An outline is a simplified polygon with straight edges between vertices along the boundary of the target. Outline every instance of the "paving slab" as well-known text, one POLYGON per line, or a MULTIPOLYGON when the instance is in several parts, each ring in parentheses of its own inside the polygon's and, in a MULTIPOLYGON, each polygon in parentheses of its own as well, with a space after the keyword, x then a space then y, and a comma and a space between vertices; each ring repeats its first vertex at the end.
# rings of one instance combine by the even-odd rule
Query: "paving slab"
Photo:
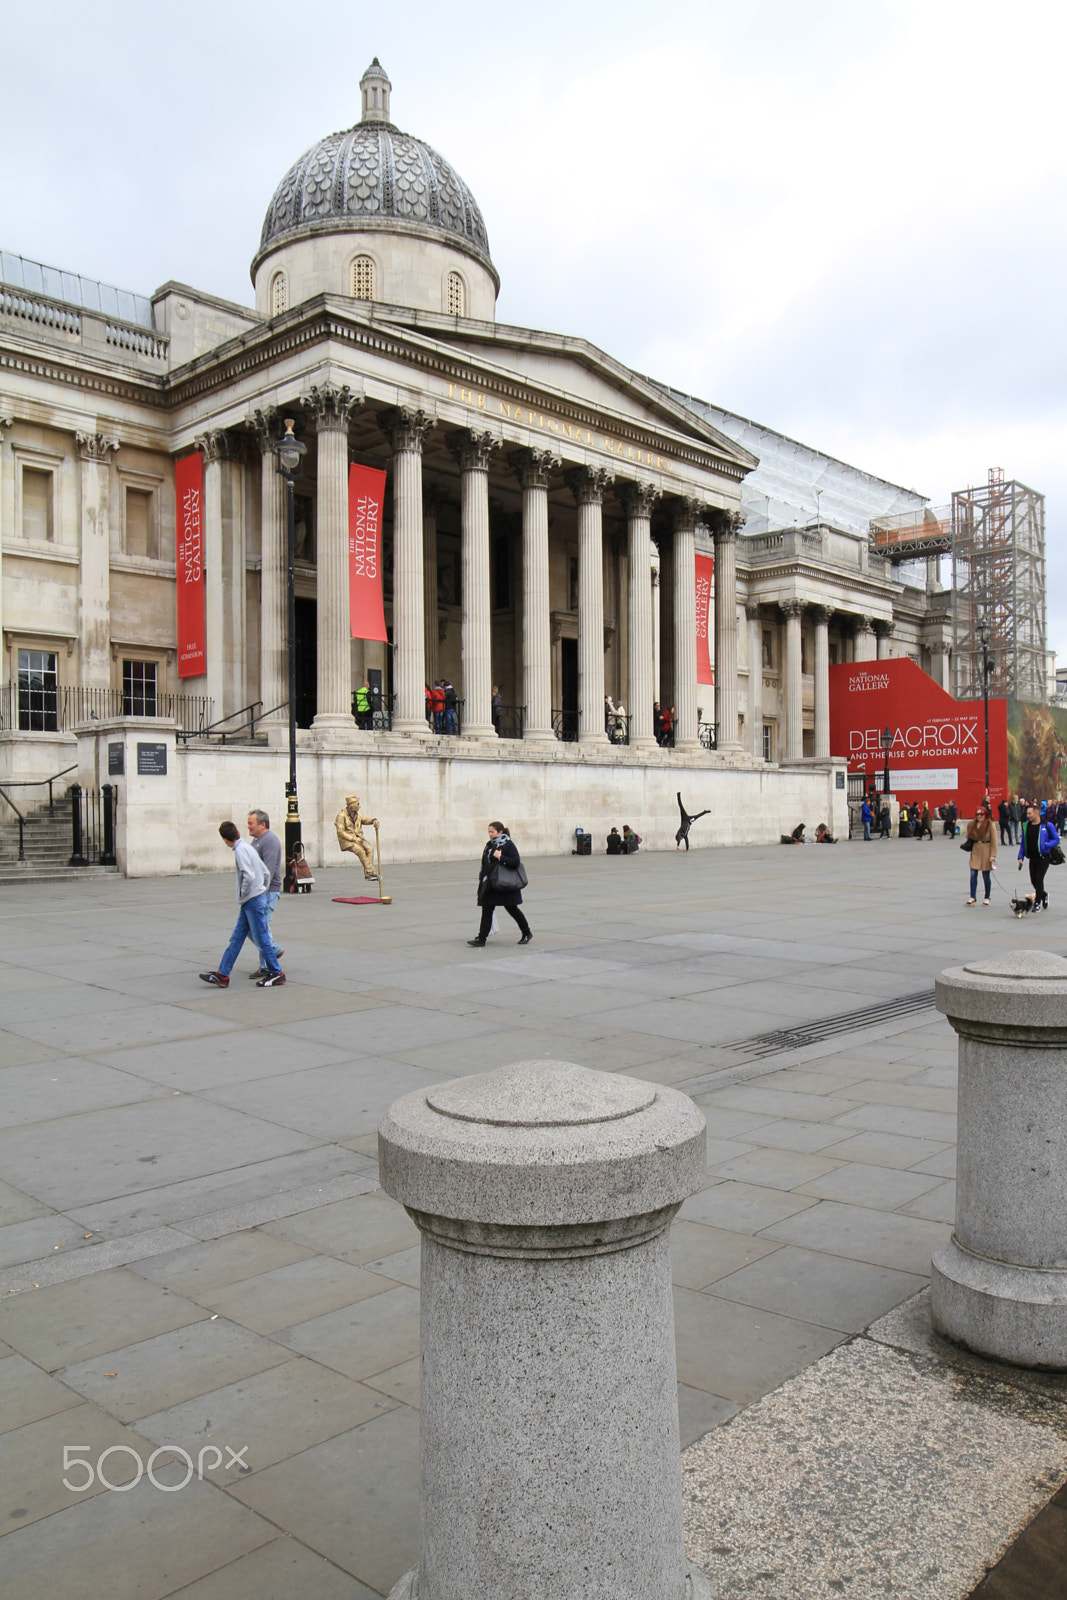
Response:
POLYGON ((771 1224, 765 1230, 766 1236, 799 1246, 920 1275, 929 1275, 932 1252, 949 1238, 950 1227, 933 1222, 860 1206, 821 1201, 811 1209, 771 1224))
POLYGON ((402 1207, 379 1191, 330 1205, 267 1225, 264 1231, 357 1264, 413 1247, 419 1243, 418 1232, 402 1207))
POLYGON ((791 1216, 817 1203, 814 1198, 732 1180, 724 1180, 685 1200, 679 1214, 682 1219, 737 1233, 758 1233, 772 1223, 791 1216))
POLYGON ((172 1593, 172 1600, 297 1600, 381 1600, 377 1593, 343 1572, 332 1563, 290 1537, 280 1537, 201 1579, 172 1593))
POLYGON ((407 1286, 392 1287, 356 1304, 309 1319, 277 1332, 274 1337, 278 1343, 309 1357, 351 1378, 364 1379, 417 1355, 419 1351, 418 1294, 407 1286))
POLYGON ((244 1327, 266 1335, 321 1314, 348 1306, 387 1290, 392 1284, 382 1276, 328 1256, 309 1255, 305 1259, 278 1267, 252 1278, 201 1293, 201 1303, 244 1327))
POLYGON ((680 1217, 674 1223, 671 1230, 672 1281, 677 1285, 691 1289, 700 1289, 781 1248, 773 1241, 710 1226, 680 1217))
POLYGON ((127 1342, 150 1337, 207 1318, 209 1312, 158 1285, 150 1283, 124 1267, 71 1282, 0 1298, 0 1338, 49 1373, 116 1347, 116 1334, 121 1332, 127 1342))
POLYGON ((14 1353, 0 1356, 0 1431, 6 1432, 80 1405, 82 1397, 22 1356, 14 1353))
POLYGON ((218 1289, 306 1258, 314 1253, 306 1247, 252 1228, 215 1239, 189 1244, 138 1263, 134 1271, 189 1299, 205 1304, 204 1296, 218 1289))
POLYGON ((810 1322, 676 1287, 674 1297, 678 1381, 745 1406, 751 1403, 840 1342, 843 1333, 810 1322))
POLYGON ((857 1332, 924 1286, 923 1277, 791 1246, 787 1246, 711 1283, 704 1291, 710 1295, 757 1307, 844 1332, 857 1332))

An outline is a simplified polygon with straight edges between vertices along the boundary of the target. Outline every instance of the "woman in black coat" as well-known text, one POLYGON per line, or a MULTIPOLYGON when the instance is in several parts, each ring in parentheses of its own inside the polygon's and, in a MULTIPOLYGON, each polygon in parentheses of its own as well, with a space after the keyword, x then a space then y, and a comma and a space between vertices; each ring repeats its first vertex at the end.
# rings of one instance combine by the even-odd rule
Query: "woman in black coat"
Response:
POLYGON ((490 882, 490 870, 498 863, 513 869, 521 865, 519 852, 511 840, 503 823, 495 820, 488 825, 489 837, 481 858, 477 894, 477 902, 481 908, 481 919, 478 936, 467 943, 478 948, 485 945, 490 931, 494 910, 499 907, 507 911, 520 928, 520 946, 532 941, 532 934, 523 912, 519 909, 522 899, 521 889, 496 889, 490 882))

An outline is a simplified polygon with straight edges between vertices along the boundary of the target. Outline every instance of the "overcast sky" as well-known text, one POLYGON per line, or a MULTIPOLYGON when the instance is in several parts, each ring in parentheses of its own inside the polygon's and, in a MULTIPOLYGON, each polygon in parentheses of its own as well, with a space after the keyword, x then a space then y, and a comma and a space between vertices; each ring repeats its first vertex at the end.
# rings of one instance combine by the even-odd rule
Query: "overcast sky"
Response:
POLYGON ((248 304, 250 263, 275 183, 317 138, 359 120, 359 76, 376 53, 393 80, 392 118, 441 150, 479 199, 501 280, 499 319, 586 336, 624 362, 943 502, 994 465, 1047 494, 1050 644, 1067 656, 1067 564, 1062 555, 1067 492, 1064 301, 1067 142, 1063 66, 1067 27, 1063 4, 968 0, 646 0, 365 4, 361 1, 187 0, 182 7, 46 1, 4 15, 4 112, 8 138, 0 175, 0 246, 144 293, 172 278, 248 304))

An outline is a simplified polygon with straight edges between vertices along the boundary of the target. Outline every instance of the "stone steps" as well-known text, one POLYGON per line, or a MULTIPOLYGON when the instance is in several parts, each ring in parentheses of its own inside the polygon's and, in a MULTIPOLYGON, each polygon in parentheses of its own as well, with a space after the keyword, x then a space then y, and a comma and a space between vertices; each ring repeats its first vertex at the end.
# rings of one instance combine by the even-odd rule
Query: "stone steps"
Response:
POLYGON ((82 868, 42 866, 28 862, 0 863, 0 886, 42 882, 66 882, 119 875, 118 866, 107 867, 93 866, 82 868))

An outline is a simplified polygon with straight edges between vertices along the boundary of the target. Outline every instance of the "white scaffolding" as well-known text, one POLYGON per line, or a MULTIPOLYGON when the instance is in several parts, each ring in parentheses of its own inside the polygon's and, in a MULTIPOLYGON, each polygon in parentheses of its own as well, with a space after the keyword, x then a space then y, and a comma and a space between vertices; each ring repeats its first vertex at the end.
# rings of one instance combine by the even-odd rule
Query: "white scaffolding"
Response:
POLYGON ((1048 664, 1046 636, 1045 496, 1014 480, 1005 481, 1002 469, 990 469, 986 486, 954 492, 951 511, 953 616, 953 679, 956 698, 980 698, 983 693, 983 650, 980 624, 986 625, 990 694, 1041 703, 1048 698, 1048 664))

